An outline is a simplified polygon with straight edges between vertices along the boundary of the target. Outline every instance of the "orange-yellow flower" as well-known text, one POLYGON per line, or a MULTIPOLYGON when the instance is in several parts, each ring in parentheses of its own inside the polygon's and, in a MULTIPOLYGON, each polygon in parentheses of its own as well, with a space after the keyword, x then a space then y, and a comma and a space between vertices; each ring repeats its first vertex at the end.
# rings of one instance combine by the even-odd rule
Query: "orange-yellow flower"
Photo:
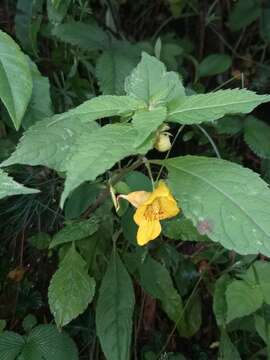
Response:
POLYGON ((139 191, 133 192, 127 195, 120 195, 121 198, 128 200, 131 204, 137 208, 137 209, 134 215, 134 221, 139 226, 137 234, 137 243, 142 246, 158 237, 161 232, 161 227, 160 220, 162 220, 176 216, 180 211, 175 200, 166 184, 162 181, 160 181, 156 189, 152 192, 139 191))

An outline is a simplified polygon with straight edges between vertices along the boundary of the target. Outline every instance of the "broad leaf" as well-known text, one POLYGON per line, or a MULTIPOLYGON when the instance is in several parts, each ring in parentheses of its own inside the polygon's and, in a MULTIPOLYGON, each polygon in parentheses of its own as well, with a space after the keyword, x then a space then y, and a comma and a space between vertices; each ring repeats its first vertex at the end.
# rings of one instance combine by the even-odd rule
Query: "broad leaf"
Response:
POLYGON ((237 318, 249 315, 253 313, 261 307, 263 303, 263 298, 262 294, 257 287, 254 287, 248 283, 240 280, 236 280, 229 284, 226 291, 227 313, 227 323, 237 318))
POLYGON ((55 326, 51 325, 39 325, 32 330, 26 340, 26 343, 23 349, 20 359, 23 360, 78 360, 78 352, 75 344, 71 338, 64 332, 59 332, 55 326))
POLYGON ((270 159, 270 126, 250 115, 245 122, 244 133, 244 137, 245 141, 254 153, 263 158, 270 159))
POLYGON ((128 96, 121 96, 103 95, 94 98, 85 102, 77 107, 67 112, 57 115, 53 117, 54 121, 57 122, 62 120, 66 118, 78 118, 84 122, 88 122, 107 117, 116 116, 122 116, 131 115, 135 111, 145 108, 145 103, 128 96))
POLYGON ((219 242, 226 248, 235 250, 241 254, 251 254, 262 253, 270 256, 270 191, 267 184, 255 173, 234 163, 218 159, 194 156, 185 156, 159 162, 166 165, 169 171, 169 185, 176 197, 186 217, 190 219, 200 232, 205 234, 214 241, 219 242))
POLYGON ((84 50, 94 51, 95 50, 100 50, 108 47, 109 43, 109 38, 105 31, 97 25, 95 21, 91 21, 93 22, 87 24, 80 22, 70 22, 58 25, 54 28, 52 32, 55 37, 64 42, 73 45, 77 46, 84 50))
POLYGON ((168 115, 168 120, 174 122, 185 124, 198 124, 202 122, 217 120, 227 114, 247 113, 251 112, 254 108, 260 104, 270 101, 270 95, 258 95, 251 91, 243 89, 229 89, 227 90, 218 90, 220 91, 205 94, 193 95, 181 98, 177 101, 173 102, 169 108, 168 115))
POLYGON ((21 121, 24 115, 32 94, 32 79, 27 59, 18 46, 10 36, 0 30, 0 98, 5 106, 9 114, 16 129, 20 128, 21 121))
POLYGON ((62 244, 71 242, 83 239, 88 237, 92 235, 97 231, 99 226, 99 222, 97 218, 93 215, 90 219, 86 220, 81 220, 72 222, 66 225, 66 226, 53 236, 52 240, 50 244, 50 248, 54 248, 54 247, 62 244))
POLYGON ((232 31, 237 31, 249 25, 253 22, 260 16, 261 12, 261 8, 260 4, 258 0, 238 0, 235 4, 229 17, 229 25, 232 31))
POLYGON ((0 334, 0 359, 3 360, 16 360, 18 355, 19 355, 25 343, 25 341, 23 337, 18 334, 14 332, 8 331, 4 331, 4 332, 0 334))
POLYGON ((166 71, 165 65, 156 58, 143 52, 141 61, 126 80, 125 88, 128 95, 132 96, 147 103, 150 109, 157 106, 163 105, 175 99, 182 98, 185 94, 185 92, 179 77, 176 73, 166 71))
POLYGON ((132 319, 135 300, 132 282, 129 275, 117 253, 118 252, 113 252, 100 288, 97 304, 96 315, 96 322, 97 332, 102 348, 107 360, 126 360, 130 358, 130 351, 132 328, 132 319))
POLYGON ((137 63, 137 59, 132 57, 133 56, 128 56, 117 49, 110 49, 103 52, 103 54, 98 58, 96 68, 96 74, 98 81, 100 89, 104 95, 113 94, 120 95, 124 95, 124 85, 125 79, 131 72, 137 63))
POLYGON ((60 121, 55 121, 53 117, 52 119, 46 119, 38 122, 27 130, 22 137, 14 153, 5 161, 0 166, 7 166, 18 163, 32 165, 43 165, 59 171, 66 171, 66 161, 72 153, 75 140, 83 132, 87 137, 93 130, 98 128, 97 123, 84 124, 77 118, 67 118, 60 121))
POLYGON ((135 149, 134 143, 137 136, 137 132, 135 128, 128 124, 121 124, 110 124, 100 128, 91 134, 82 134, 78 141, 78 146, 76 151, 69 161, 67 167, 67 178, 65 184, 65 188, 61 198, 61 206, 63 206, 65 200, 72 190, 73 190, 85 181, 91 181, 96 179, 96 177, 112 167, 116 162, 132 154, 141 153, 140 149, 135 149))
POLYGON ((81 256, 76 251, 74 246, 72 246, 61 263, 59 268, 53 276, 50 283, 48 295, 50 308, 53 315, 58 326, 63 326, 69 323, 73 319, 86 310, 88 304, 92 301, 95 290, 95 283, 94 279, 89 277, 87 271, 85 262, 81 256))
POLYGON ((40 190, 24 187, 23 185, 16 182, 14 180, 1 170, 0 171, 0 199, 5 197, 7 196, 23 194, 27 194, 38 193, 39 191, 40 190))
POLYGON ((133 118, 132 122, 134 126, 137 131, 137 137, 135 141, 135 147, 137 147, 141 145, 149 136, 155 132, 158 128, 166 119, 166 108, 164 107, 160 107, 154 109, 150 111, 144 110, 136 112, 133 118))
POLYGON ((30 61, 30 66, 33 82, 33 93, 22 122, 22 126, 25 128, 29 128, 32 125, 38 121, 42 120, 45 118, 52 116, 52 104, 50 94, 50 86, 48 78, 42 76, 34 62, 30 61))
POLYGON ((48 18, 51 24, 56 25, 60 24, 62 22, 66 15, 70 5, 71 1, 72 0, 66 0, 62 1, 54 0, 47 0, 47 10, 48 18), (57 3, 54 2, 57 1, 57 3))

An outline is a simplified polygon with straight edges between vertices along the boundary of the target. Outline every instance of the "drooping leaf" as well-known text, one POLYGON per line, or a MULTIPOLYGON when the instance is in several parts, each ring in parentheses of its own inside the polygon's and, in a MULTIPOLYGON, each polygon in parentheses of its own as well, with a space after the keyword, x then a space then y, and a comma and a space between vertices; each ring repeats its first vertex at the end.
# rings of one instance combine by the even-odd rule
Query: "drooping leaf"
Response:
POLYGON ((23 337, 18 334, 14 332, 8 331, 4 331, 4 332, 0 334, 0 359, 3 360, 16 360, 18 355, 19 355, 25 343, 25 341, 23 337))
POLYGON ((175 99, 182 98, 185 94, 183 86, 177 73, 173 72, 167 72, 164 64, 158 60, 158 59, 143 52, 141 61, 126 80, 125 89, 128 95, 134 97, 139 100, 142 100, 149 105, 150 109, 163 105, 175 99))
POLYGON ((100 27, 97 24, 93 19, 91 23, 73 22, 69 22, 60 24, 53 29, 53 35, 60 40, 66 43, 80 47, 81 49, 90 51, 106 49, 109 43, 109 38, 105 31, 100 27))
POLYGON ((150 110, 152 111, 144 110, 136 112, 133 118, 132 122, 134 126, 137 131, 137 137, 135 141, 135 147, 137 147, 144 143, 145 140, 158 129, 158 128, 166 119, 167 112, 165 107, 161 107, 150 110))
POLYGON ((216 120, 227 114, 248 113, 252 111, 257 105, 270 101, 270 95, 258 95, 251 91, 243 89, 229 89, 227 90, 220 90, 215 92, 204 94, 194 95, 183 97, 176 101, 169 107, 168 116, 168 121, 184 124, 198 124, 203 122, 216 120))
POLYGON ((92 134, 82 134, 79 140, 78 146, 76 151, 69 161, 67 168, 67 178, 65 184, 65 188, 61 198, 61 207, 69 194, 69 193, 85 181, 91 181, 96 179, 96 177, 112 167, 116 162, 132 154, 140 153, 140 149, 137 150, 134 145, 135 140, 137 136, 137 132, 135 128, 129 124, 121 124, 110 124, 100 128, 92 134))
POLYGON ((66 226, 53 236, 52 240, 50 244, 50 248, 53 248, 59 245, 83 239, 88 237, 92 235, 98 230, 99 222, 97 218, 93 215, 90 219, 84 220, 75 221, 68 224, 66 226))
POLYGON ((37 44, 37 37, 40 27, 42 19, 42 10, 43 0, 32 1, 24 0, 19 0, 17 3, 15 21, 16 36, 19 40, 24 50, 37 56, 38 51, 37 44))
POLYGON ((85 262, 81 256, 76 251, 74 246, 72 246, 61 263, 59 268, 53 276, 50 283, 48 294, 50 308, 53 315, 58 326, 63 326, 69 323, 73 319, 86 310, 88 304, 92 301, 95 290, 95 280, 88 275, 85 262))
POLYGON ((261 10, 261 9, 259 1, 255 0, 238 0, 235 4, 229 17, 229 25, 232 31, 237 31, 249 25, 253 22, 260 16, 261 10))
POLYGON ((192 220, 193 224, 211 239, 222 244, 225 248, 232 249, 241 254, 251 254, 262 253, 266 255, 270 255, 270 191, 267 184, 255 173, 234 163, 218 159, 194 156, 185 156, 167 160, 163 162, 169 170, 169 185, 177 199, 186 217, 192 220))
POLYGON ((163 309, 171 320, 176 323, 178 331, 181 336, 189 336, 188 331, 188 326, 186 322, 182 300, 180 296, 174 287, 171 277, 166 267, 162 265, 151 257, 147 256, 138 266, 138 280, 147 293, 156 299, 160 301, 163 309))
POLYGON ((103 54, 98 58, 96 66, 96 74, 98 81, 100 89, 105 96, 109 94, 114 95, 124 95, 124 86, 125 78, 130 74, 132 70, 137 64, 137 59, 131 56, 127 56, 126 54, 121 52, 117 49, 110 49, 103 52, 103 54))
POLYGON ((244 132, 244 137, 245 141, 254 153, 263 158, 270 159, 270 126, 250 115, 245 121, 244 132))
POLYGON ((260 337, 264 340, 267 345, 269 345, 269 343, 270 337, 269 339, 270 331, 270 326, 269 317, 264 313, 262 314, 265 316, 261 316, 256 314, 254 315, 255 325, 256 330, 260 337))
POLYGON ((134 292, 131 279, 120 258, 116 252, 113 252, 100 288, 97 304, 96 315, 96 320, 97 332, 101 346, 107 360, 126 360, 130 358, 130 351, 132 328, 132 319, 135 300, 134 296, 134 292))
POLYGON ((32 79, 27 59, 18 46, 10 36, 0 30, 0 98, 5 106, 9 114, 16 129, 19 129, 22 119, 24 115, 32 94, 32 79))
POLYGON ((78 351, 75 344, 71 338, 65 332, 61 332, 53 325, 39 325, 32 330, 26 340, 26 343, 23 349, 20 359, 23 360, 67 360, 65 359, 74 360, 78 360, 78 351))
POLYGON ((203 59, 203 61, 199 64, 198 69, 199 75, 200 77, 211 76, 215 75, 220 74, 226 71, 230 68, 232 63, 232 59, 229 55, 221 54, 211 54, 203 59))
POLYGON ((8 196, 23 194, 27 194, 38 193, 39 191, 40 190, 24 187, 23 185, 16 182, 14 180, 1 170, 0 171, 0 199, 5 197, 8 196))
POLYGON ((33 93, 22 122, 22 126, 26 129, 28 128, 38 121, 42 120, 45 118, 52 116, 52 103, 50 95, 50 84, 48 78, 41 75, 35 63, 31 61, 30 66, 33 82, 33 93))
POLYGON ((87 137, 94 130, 98 128, 97 123, 93 122, 89 124, 85 124, 80 121, 79 118, 67 118, 60 121, 55 121, 54 118, 42 120, 38 122, 27 130, 22 137, 14 153, 5 161, 0 166, 7 166, 18 163, 32 165, 43 165, 59 171, 66 171, 66 160, 72 152, 74 143, 76 139, 81 133, 85 133, 87 137))

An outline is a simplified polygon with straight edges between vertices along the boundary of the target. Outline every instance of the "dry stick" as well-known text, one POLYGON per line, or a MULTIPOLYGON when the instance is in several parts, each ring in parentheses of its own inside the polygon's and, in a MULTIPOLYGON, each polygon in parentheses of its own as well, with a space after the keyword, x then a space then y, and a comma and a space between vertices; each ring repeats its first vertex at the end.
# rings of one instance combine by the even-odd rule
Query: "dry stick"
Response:
MULTIPOLYGON (((107 198, 110 194, 110 191, 109 184, 104 191, 100 194, 94 203, 94 204, 89 207, 82 216, 82 218, 88 218, 90 214, 94 212, 107 198)), ((114 185, 115 184, 119 181, 129 172, 134 170, 143 164, 144 164, 144 159, 140 158, 129 167, 124 169, 117 175, 111 180, 110 185, 114 185)))

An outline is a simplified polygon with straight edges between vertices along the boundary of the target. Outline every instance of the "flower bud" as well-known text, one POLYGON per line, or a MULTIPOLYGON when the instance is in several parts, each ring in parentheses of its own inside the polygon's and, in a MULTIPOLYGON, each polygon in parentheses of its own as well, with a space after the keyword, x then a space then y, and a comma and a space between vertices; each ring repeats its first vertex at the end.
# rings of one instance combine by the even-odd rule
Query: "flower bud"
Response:
POLYGON ((170 134, 166 133, 160 133, 158 136, 154 146, 156 150, 157 150, 161 152, 165 152, 171 149, 170 134))

